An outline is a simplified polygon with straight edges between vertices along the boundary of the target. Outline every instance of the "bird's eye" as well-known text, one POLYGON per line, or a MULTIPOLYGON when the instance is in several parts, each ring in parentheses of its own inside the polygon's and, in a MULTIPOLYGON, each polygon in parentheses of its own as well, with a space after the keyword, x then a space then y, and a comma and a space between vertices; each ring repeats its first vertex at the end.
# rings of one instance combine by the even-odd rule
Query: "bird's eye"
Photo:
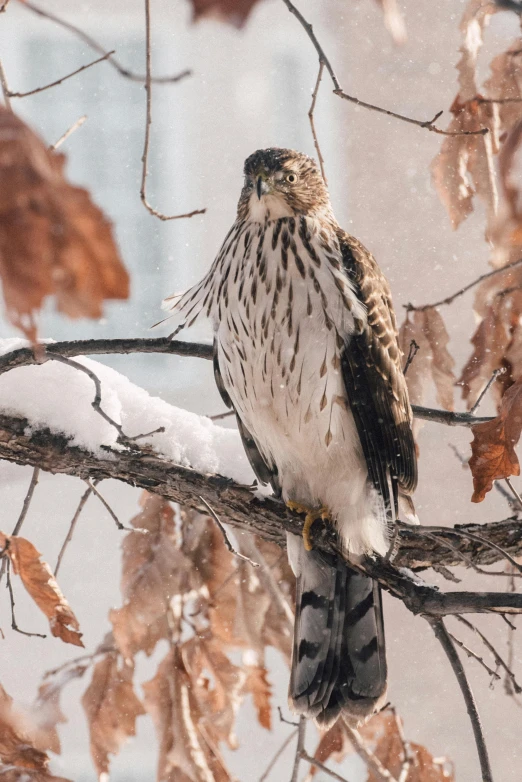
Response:
POLYGON ((297 176, 295 173, 289 173, 286 178, 286 181, 292 184, 296 182, 298 177, 297 176))

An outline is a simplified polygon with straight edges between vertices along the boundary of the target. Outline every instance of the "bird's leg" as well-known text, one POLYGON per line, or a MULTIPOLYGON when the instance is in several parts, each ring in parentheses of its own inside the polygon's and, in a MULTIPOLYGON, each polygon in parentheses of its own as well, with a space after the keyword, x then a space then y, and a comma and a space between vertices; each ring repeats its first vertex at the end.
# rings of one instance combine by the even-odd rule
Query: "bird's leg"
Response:
POLYGON ((310 551, 313 549, 313 545, 311 541, 311 528, 315 521, 320 518, 324 520, 329 519, 328 509, 324 506, 316 509, 311 508, 303 504, 292 501, 287 501, 286 506, 291 510, 297 513, 305 515, 305 520, 302 532, 303 541, 305 550, 310 551))

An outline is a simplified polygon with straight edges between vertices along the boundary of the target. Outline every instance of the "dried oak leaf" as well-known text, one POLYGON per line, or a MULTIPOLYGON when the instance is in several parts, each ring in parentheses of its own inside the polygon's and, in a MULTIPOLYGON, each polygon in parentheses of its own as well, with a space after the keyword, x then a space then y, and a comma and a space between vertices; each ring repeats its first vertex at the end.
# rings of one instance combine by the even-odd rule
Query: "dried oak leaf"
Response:
MULTIPOLYGON (((371 746, 374 754, 385 768, 397 779, 401 774, 405 758, 405 751, 403 742, 397 722, 397 717, 391 711, 387 710, 376 715, 364 726, 359 731, 363 739, 371 746)), ((410 763, 405 782, 455 782, 453 774, 447 770, 447 763, 444 759, 434 758, 425 747, 412 743, 408 743, 410 763)), ((369 774, 367 782, 381 782, 382 776, 369 769, 369 774)))
POLYGON ((157 778, 163 782, 232 782, 232 778, 226 768, 223 760, 211 737, 205 732, 200 709, 192 690, 192 681, 185 667, 180 649, 174 646, 158 667, 155 677, 143 685, 145 707, 152 717, 160 744, 160 748, 157 778))
POLYGON ((3 767, 1 775, 2 781, 15 782, 71 782, 63 778, 52 776, 48 770, 49 759, 46 753, 35 745, 33 726, 25 713, 17 709, 14 705, 12 699, 0 684, 0 759, 3 767))
POLYGON ((109 773, 109 755, 118 753, 123 743, 136 733, 135 726, 137 717, 146 713, 133 688, 133 667, 125 664, 118 666, 118 653, 109 653, 94 666, 91 683, 82 697, 82 704, 86 714, 89 726, 91 755, 98 774, 109 773))
POLYGON ((476 67, 478 54, 483 42, 483 31, 489 22, 490 16, 498 10, 494 3, 485 3, 481 0, 470 0, 464 12, 460 25, 462 38, 461 57, 457 65, 459 76, 459 92, 451 108, 453 118, 448 128, 451 132, 474 131, 486 127, 490 131, 485 135, 462 135, 446 136, 441 146, 441 150, 432 163, 431 169, 434 184, 441 200, 448 212, 454 229, 473 211, 473 198, 476 193, 485 203, 491 217, 495 214, 498 198, 496 190, 493 156, 498 151, 498 112, 495 105, 482 102, 476 84, 476 67))
MULTIPOLYGON (((321 735, 320 741, 314 754, 315 759, 324 764, 331 758, 338 763, 341 763, 346 756, 353 753, 353 748, 347 736, 342 720, 338 720, 334 725, 321 735)), ((313 778, 318 771, 317 767, 311 767, 308 775, 307 782, 313 778)))
POLYGON ((471 502, 481 502, 492 488, 494 481, 520 474, 520 465, 515 449, 522 431, 522 382, 518 381, 507 390, 502 399, 499 414, 494 420, 472 426, 474 438, 471 444, 472 456, 468 463, 473 477, 474 491, 471 502))
POLYGON ((55 294, 57 309, 69 316, 99 318, 102 313, 102 302, 106 299, 127 299, 129 294, 129 277, 120 259, 109 222, 98 207, 94 205, 85 189, 69 185, 63 174, 65 157, 46 148, 41 139, 12 112, 0 106, 0 273, 7 312, 12 323, 21 328, 30 339, 36 339, 35 316, 47 296, 55 294))
POLYGON ((426 378, 430 373, 435 385, 438 403, 447 410, 454 410, 453 391, 455 377, 453 373, 454 361, 447 349, 449 338, 442 318, 437 310, 431 307, 424 310, 419 310, 407 314, 406 319, 400 330, 399 339, 401 349, 404 355, 408 357, 411 341, 415 341, 420 348, 408 368, 406 378, 411 402, 415 404, 422 404, 426 378))
POLYGON ((266 667, 263 665, 245 665, 246 679, 243 688, 245 693, 250 693, 252 696, 258 719, 260 725, 267 730, 271 730, 272 723, 271 718, 271 686, 267 678, 268 674, 266 667))
POLYGON ((224 652, 222 643, 208 633, 193 637, 180 648, 185 669, 192 682, 192 692, 202 715, 207 729, 210 733, 215 744, 224 740, 232 750, 238 747, 234 729, 237 713, 242 701, 242 688, 245 682, 245 674, 243 670, 232 663, 224 652))
POLYGON ((179 548, 175 528, 173 510, 169 503, 158 495, 146 494, 141 502, 143 509, 130 523, 136 528, 149 530, 147 534, 136 532, 128 533, 122 544, 123 553, 121 590, 124 603, 121 608, 111 610, 109 614, 116 644, 126 659, 132 659, 139 650, 150 656, 159 639, 170 638, 169 611, 172 598, 189 591, 195 584, 199 584, 199 577, 191 562, 179 548))
POLYGON ((462 386, 462 396, 467 402, 468 408, 472 407, 484 386, 489 381, 494 370, 501 369, 508 371, 493 385, 493 391, 499 401, 503 391, 522 373, 522 358, 516 348, 519 340, 520 320, 522 313, 522 289, 496 293, 491 304, 485 304, 484 315, 471 340, 474 347, 474 351, 463 369, 458 384, 462 386))
POLYGON ((203 18, 214 18, 228 23, 238 28, 242 28, 245 25, 246 21, 254 6, 260 0, 191 0, 193 12, 193 21, 203 18))
POLYGON ((52 634, 60 638, 65 642, 83 647, 78 621, 58 585, 48 564, 41 560, 41 554, 29 541, 21 537, 13 536, 8 537, 0 531, 0 550, 7 548, 6 553, 16 575, 19 575, 27 591, 38 606, 48 619, 52 634))

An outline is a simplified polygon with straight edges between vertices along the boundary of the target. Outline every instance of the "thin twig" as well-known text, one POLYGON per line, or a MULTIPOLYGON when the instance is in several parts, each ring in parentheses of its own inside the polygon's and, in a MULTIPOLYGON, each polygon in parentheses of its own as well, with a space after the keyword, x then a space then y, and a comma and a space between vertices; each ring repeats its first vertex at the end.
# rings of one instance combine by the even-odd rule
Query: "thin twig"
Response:
POLYGON ((265 781, 274 767, 280 757, 288 746, 298 733, 297 729, 287 736, 287 737, 279 749, 278 749, 260 778, 259 777, 259 782, 265 782, 265 781))
POLYGON ((480 405, 483 399, 495 381, 498 377, 506 372, 506 368, 502 367, 494 370, 490 378, 480 393, 477 399, 472 407, 469 412, 473 416, 480 405))
POLYGON ((312 94, 312 100, 308 115, 315 148, 317 154, 322 176, 326 186, 328 186, 328 184, 324 168, 324 160, 321 151, 316 132, 314 120, 314 114, 317 96, 323 73, 324 67, 324 63, 321 59, 319 62, 319 69, 315 87, 312 94))
POLYGON ((84 507, 88 499, 93 492, 92 488, 89 484, 89 486, 84 493, 81 498, 72 519, 65 539, 59 552, 54 572, 55 577, 56 577, 61 566, 61 563, 67 547, 72 539, 75 528, 84 507))
POLYGON ((398 782, 390 771, 384 767, 380 761, 366 746, 359 733, 345 722, 343 722, 344 729, 349 739, 357 753, 364 761, 373 774, 376 780, 380 782, 398 782))
POLYGON ((296 727, 298 727, 300 723, 289 720, 284 717, 280 706, 277 707, 277 708, 279 716, 280 722, 296 727))
POLYGON ((235 411, 234 410, 230 410, 223 413, 218 414, 209 416, 208 417, 210 420, 215 421, 222 420, 228 417, 235 415, 235 411))
POLYGON ((518 694, 522 693, 522 688, 518 683, 512 670, 499 654, 497 650, 485 635, 485 634, 480 631, 478 627, 464 617, 459 615, 455 615, 455 618, 479 636, 480 639, 493 655, 496 665, 504 669, 505 673, 510 677, 514 690, 518 694))
POLYGON ((260 566, 258 562, 254 562, 253 560, 237 551, 232 545, 229 539, 225 528, 214 509, 212 507, 201 495, 199 498, 203 503, 218 526, 222 534, 225 545, 229 552, 234 556, 248 563, 252 566, 256 568, 260 566))
POLYGON ((499 681, 501 678, 499 674, 488 666, 482 657, 481 657, 468 647, 454 635, 448 631, 448 634, 454 643, 456 643, 465 653, 469 658, 474 659, 485 669, 489 676, 499 681))
POLYGON ((411 765, 414 761, 414 757, 409 742, 406 741, 401 718, 398 715, 394 706, 389 705, 388 708, 393 714, 398 734, 402 745, 403 755, 403 759, 400 773, 398 778, 398 782, 407 782, 409 772, 411 765))
POLYGON ((483 782, 493 782, 493 778, 487 748, 479 715, 472 691, 468 681, 461 661, 442 619, 438 619, 429 616, 425 616, 442 646, 454 671, 465 701, 466 707, 472 726, 478 753, 483 782))
MULTIPOLYGON (((28 0, 20 0, 22 7, 26 8, 38 15, 49 20, 70 31, 78 37, 91 48, 101 54, 106 54, 106 50, 95 40, 78 27, 48 11, 41 8, 28 0)), ((117 70, 120 75, 133 81, 142 82, 146 82, 146 76, 137 74, 122 65, 111 55, 107 61, 117 70)), ((191 70, 187 69, 173 76, 155 77, 151 81, 160 84, 168 84, 178 82, 192 74, 191 70)))
POLYGON ((304 747, 306 732, 306 718, 302 714, 299 719, 298 736, 298 740, 292 773, 291 782, 298 782, 300 762, 305 751, 304 747))
POLYGON ((259 565, 260 569, 258 573, 258 577, 264 589, 268 593, 279 610, 279 613, 285 618, 287 625, 287 630, 289 634, 293 628, 294 618, 294 612, 283 594, 270 568, 256 545, 252 535, 242 535, 240 542, 240 546, 252 563, 259 565))
POLYGON ((87 115, 83 115, 67 130, 64 133, 56 142, 49 147, 50 151, 54 151, 58 149, 65 141, 68 137, 84 124, 87 119, 87 115))
POLYGON ((522 259, 519 259, 511 264, 488 272, 480 276, 454 293, 443 299, 434 303, 416 306, 410 303, 403 305, 407 311, 422 311, 444 305, 448 305, 458 298, 483 281, 499 274, 510 271, 512 269, 522 265, 522 259))
POLYGON ((114 54, 114 49, 93 61, 80 67, 74 71, 53 82, 26 92, 15 92, 9 91, 9 98, 24 98, 44 91, 51 88, 59 85, 78 74, 109 58, 114 54))
MULTIPOLYGON (((419 534, 423 535, 446 547, 460 557, 465 564, 479 574, 490 576, 501 576, 505 575, 505 571, 489 571, 485 570, 476 564, 471 557, 460 551, 458 548, 448 541, 443 539, 443 536, 430 532, 423 527, 423 525, 419 525, 419 534)), ((522 573, 517 573, 516 577, 522 577, 522 573)), ((449 528, 440 528, 444 531, 449 528)))
POLYGON ((10 93, 7 80, 2 61, 0 59, 0 82, 4 99, 5 105, 8 110, 12 112, 12 107, 10 101, 10 93))
POLYGON ((307 761, 310 765, 314 766, 322 771, 328 776, 333 779, 338 780, 338 782, 349 782, 346 778, 341 776, 329 768, 324 764, 320 761, 311 756, 307 752, 303 751, 301 753, 301 759, 307 761))
POLYGON ((10 563, 8 560, 6 575, 7 581, 6 585, 9 593, 11 613, 11 628, 18 633, 31 637, 47 638, 45 634, 29 632, 20 629, 16 621, 15 610, 15 603, 13 590, 10 575, 10 563))
POLYGON ((519 493, 515 488, 509 478, 505 478, 505 481, 516 500, 517 500, 519 507, 522 507, 522 498, 519 493))
POLYGON ((86 483, 92 493, 97 497, 104 506, 115 523, 118 529, 131 532, 141 531, 136 528, 132 527, 128 527, 122 524, 113 510, 110 505, 101 494, 96 487, 96 485, 88 480, 83 481, 86 483))
MULTIPOLYGON (((31 479, 23 504, 20 514, 11 534, 13 536, 18 535, 27 515, 33 496, 35 488, 38 483, 40 471, 40 467, 34 467, 33 470, 31 479)), ((0 581, 1 583, 6 567, 7 558, 4 558, 0 568, 0 581)))
MULTIPOLYGON (((492 541, 465 530, 454 527, 440 527, 429 525, 422 525, 419 529, 419 534, 424 535, 428 533, 434 533, 439 536, 447 534, 466 538, 480 543, 496 551, 501 554, 503 558, 507 559, 519 573, 522 573, 522 566, 504 549, 492 541)), ((403 529, 409 529, 411 526, 397 520, 397 524, 403 529)))
POLYGON ((420 347, 413 338, 410 342, 409 350, 406 362, 403 370, 403 374, 406 375, 407 372, 416 355, 420 348, 420 347))
POLYGON ((151 50, 150 0, 145 0, 145 23, 146 45, 146 77, 145 81, 146 99, 146 113, 144 145, 142 157, 142 174, 140 192, 140 197, 142 202, 149 213, 163 221, 185 218, 189 218, 199 214, 204 214, 207 209, 197 210, 188 213, 176 215, 166 215, 160 212, 150 205, 147 199, 146 189, 148 170, 148 160, 150 140, 150 131, 152 120, 151 50))
POLYGON ((344 92, 329 60, 313 31, 313 27, 290 0, 283 0, 289 12, 293 14, 298 20, 306 32, 318 54, 320 63, 324 64, 330 76, 334 88, 333 92, 338 96, 361 107, 392 117, 442 135, 452 136, 469 135, 484 135, 488 133, 488 128, 484 128, 474 131, 445 131, 435 126, 435 122, 442 115, 442 111, 437 112, 431 120, 423 121, 414 119, 361 100, 344 92))

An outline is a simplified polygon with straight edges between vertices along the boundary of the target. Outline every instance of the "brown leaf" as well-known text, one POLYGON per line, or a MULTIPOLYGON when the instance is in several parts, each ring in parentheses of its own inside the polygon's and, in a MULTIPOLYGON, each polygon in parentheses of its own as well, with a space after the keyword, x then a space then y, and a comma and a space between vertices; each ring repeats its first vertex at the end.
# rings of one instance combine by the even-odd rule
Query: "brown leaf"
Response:
POLYGON ((193 11, 193 21, 203 18, 214 18, 228 23, 238 28, 243 27, 254 6, 259 0, 191 0, 193 11))
POLYGON ((129 292, 129 279, 120 259, 110 223, 92 202, 87 191, 69 184, 63 174, 65 156, 49 151, 40 138, 13 113, 0 106, 0 273, 8 316, 31 340, 36 338, 35 317, 47 296, 55 294, 57 309, 71 317, 101 317, 103 299, 127 299, 129 292))
POLYGON ((502 399, 499 415, 493 420, 472 426, 474 438, 471 444, 472 456, 468 463, 473 476, 474 490, 472 502, 482 502, 487 492, 491 490, 494 481, 520 474, 520 466, 515 450, 522 431, 522 382, 518 381, 507 390, 502 399))
POLYGON ((433 182, 440 198, 447 210, 454 230, 473 210, 473 199, 476 193, 483 201, 491 218, 495 214, 498 202, 493 155, 496 150, 495 142, 495 111, 491 104, 484 104, 475 99, 463 103, 458 95, 451 109, 454 116, 447 130, 452 132, 473 131, 486 127, 491 131, 484 135, 458 135, 446 136, 441 146, 440 151, 431 164, 433 182))
POLYGON ((157 779, 163 782, 231 782, 232 778, 226 769, 220 754, 201 724, 201 712, 192 691, 191 679, 184 665, 181 653, 178 647, 172 647, 161 663, 154 678, 143 685, 145 696, 145 706, 153 719, 160 744, 160 749, 157 779))
POLYGON ((193 637, 180 648, 185 669, 191 680, 191 690, 198 705, 198 709, 204 717, 205 723, 212 736, 214 742, 226 741, 230 748, 234 749, 238 747, 235 732, 236 716, 242 701, 242 690, 245 680, 245 675, 242 669, 231 663, 224 651, 221 642, 207 634, 193 637))
MULTIPOLYGON (((386 710, 376 715, 364 726, 359 731, 366 743, 372 747, 372 751, 385 768, 392 774, 394 778, 398 779, 402 771, 404 759, 404 749, 396 718, 393 712, 386 710)), ((446 770, 447 762, 443 759, 434 758, 425 747, 409 742, 409 752, 411 761, 405 782, 455 782, 453 774, 446 770)), ((381 776, 377 776, 370 768, 367 782, 381 782, 381 776)))
POLYGON ((143 510, 131 522, 135 528, 148 530, 147 534, 136 532, 129 533, 122 543, 123 555, 121 589, 124 603, 122 608, 110 610, 109 617, 112 623, 116 644, 126 659, 131 660, 138 651, 143 651, 149 656, 160 639, 169 638, 172 632, 169 622, 171 601, 175 596, 188 592, 199 578, 191 562, 179 548, 175 530, 173 510, 169 503, 157 495, 145 494, 142 502, 143 510))
MULTIPOLYGON (((353 747, 349 741, 343 725, 342 720, 338 720, 334 725, 321 735, 320 741, 314 754, 314 758, 324 764, 331 758, 338 763, 342 762, 346 756, 353 753, 353 747)), ((318 771, 317 767, 311 767, 309 773, 308 779, 312 779, 318 771)))
MULTIPOLYGON (((471 340, 474 347, 473 353, 463 369, 458 384, 462 386, 462 396, 467 402, 469 409, 473 406, 484 386, 490 379, 494 370, 502 368, 510 369, 506 361, 506 356, 512 342, 514 331, 519 327, 519 318, 522 313, 522 295, 519 291, 503 295, 496 295, 491 305, 486 306, 485 315, 476 330, 471 340)), ((497 394, 502 387, 496 382, 493 387, 493 392, 497 394)))
POLYGON ((64 642, 83 647, 78 621, 58 585, 48 564, 41 560, 41 554, 29 541, 21 537, 12 536, 8 537, 0 531, 0 549, 7 547, 6 553, 12 565, 15 574, 19 575, 26 589, 34 601, 49 620, 50 628, 53 635, 61 638, 64 642))
POLYGON ((267 679, 268 673, 265 666, 257 665, 245 665, 246 679, 244 685, 244 691, 252 694, 254 704, 257 713, 259 724, 267 730, 271 730, 271 686, 267 679))
POLYGON ((46 753, 40 750, 36 745, 34 739, 34 728, 27 714, 16 708, 13 703, 12 699, 0 685, 0 759, 3 765, 1 779, 10 782, 71 782, 61 777, 55 777, 48 772, 49 759, 46 753))
POLYGON ((420 348, 409 366, 406 376, 410 399, 413 404, 422 404, 427 376, 431 374, 437 393, 437 400, 446 410, 454 410, 453 395, 453 389, 455 382, 453 371, 454 361, 447 349, 449 338, 442 318, 436 309, 432 308, 407 313, 406 319, 400 330, 399 339, 401 349, 406 358, 409 353, 411 341, 415 341, 420 348))
POLYGON ((91 683, 82 697, 82 703, 89 724, 91 753, 98 775, 109 772, 109 754, 116 755, 128 737, 136 735, 135 726, 136 718, 145 713, 143 706, 135 694, 133 687, 133 667, 124 664, 118 668, 118 653, 109 653, 94 666, 91 683))

